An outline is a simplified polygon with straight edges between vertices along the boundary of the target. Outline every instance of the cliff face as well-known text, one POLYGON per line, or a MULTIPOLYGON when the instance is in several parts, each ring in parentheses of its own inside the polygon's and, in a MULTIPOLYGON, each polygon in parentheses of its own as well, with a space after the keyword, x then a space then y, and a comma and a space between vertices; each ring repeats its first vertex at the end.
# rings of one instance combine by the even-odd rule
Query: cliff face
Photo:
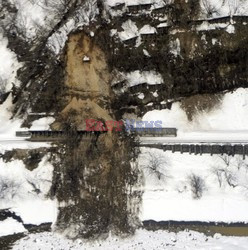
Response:
MULTIPOLYGON (((91 102, 93 97, 104 105, 108 105, 117 118, 121 119, 125 113, 133 113, 141 115, 145 112, 154 108, 169 108, 171 101, 198 94, 221 92, 247 86, 247 35, 247 17, 239 15, 213 18, 210 11, 203 17, 200 1, 193 0, 189 1, 179 0, 158 6, 151 4, 130 6, 124 4, 109 6, 107 2, 97 1, 98 15, 96 20, 83 27, 84 33, 77 32, 70 36, 68 52, 61 50, 68 58, 67 60, 62 54, 59 59, 44 44, 26 44, 18 37, 14 39, 9 35, 9 46, 17 52, 17 44, 22 44, 26 51, 19 56, 25 65, 19 72, 19 78, 23 84, 14 97, 18 108, 17 112, 24 112, 30 107, 33 112, 43 112, 52 111, 59 112, 69 104, 68 100, 69 96, 84 96, 84 101, 91 102), (141 73, 154 72, 163 80, 158 83, 149 81, 146 77, 139 81, 128 76, 137 71, 141 73), (105 96, 111 96, 111 101, 106 103, 105 96), (30 96, 35 97, 30 101, 23 103, 30 96), (72 71, 66 77, 65 71, 72 71), (144 98, 139 97, 140 93, 144 93, 144 98), (76 45, 80 43, 84 45, 80 47, 76 45), (207 19, 210 15, 211 19, 207 19)), ((85 106, 74 99, 72 105, 85 106)))
POLYGON ((109 63, 114 70, 112 74, 117 71, 127 74, 135 70, 144 71, 155 71, 161 74, 164 83, 150 87, 148 82, 144 82, 134 87, 127 83, 128 89, 124 92, 120 84, 122 80, 114 82, 116 94, 121 101, 117 109, 122 108, 126 112, 132 104, 132 112, 142 113, 149 109, 146 105, 152 105, 157 108, 166 108, 166 105, 161 105, 169 100, 191 96, 197 94, 215 93, 247 86, 247 36, 242 35, 247 33, 247 18, 241 16, 225 17, 208 20, 197 20, 199 14, 196 11, 188 13, 189 8, 184 7, 190 5, 184 2, 184 5, 178 3, 176 6, 172 4, 171 8, 160 10, 167 18, 163 21, 159 21, 161 18, 154 14, 131 15, 124 12, 121 16, 114 17, 110 29, 112 33, 111 53, 109 55, 109 63), (126 24, 132 27, 129 29, 136 29, 131 39, 127 37, 123 39, 123 33, 127 32, 126 24), (160 94, 154 98, 151 94, 157 90, 160 94), (137 96, 142 92, 145 94, 142 100, 137 96), (150 26, 150 30, 143 30, 148 25, 150 26), (183 8, 177 9, 178 5, 183 8), (181 15, 177 14, 180 9, 181 15))

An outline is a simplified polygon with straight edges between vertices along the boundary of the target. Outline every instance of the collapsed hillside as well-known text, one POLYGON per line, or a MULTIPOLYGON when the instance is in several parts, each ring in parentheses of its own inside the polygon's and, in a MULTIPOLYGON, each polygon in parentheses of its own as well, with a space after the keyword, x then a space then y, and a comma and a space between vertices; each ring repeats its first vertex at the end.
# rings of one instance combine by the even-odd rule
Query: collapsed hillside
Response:
MULTIPOLYGON (((138 203, 134 204, 132 198, 139 200, 141 194, 132 190, 138 183, 138 171, 137 166, 130 166, 137 156, 138 151, 132 153, 128 150, 133 147, 133 138, 128 138, 125 133, 119 134, 114 129, 91 139, 73 137, 68 133, 67 143, 60 147, 58 156, 60 160, 56 163, 52 193, 59 200, 59 214, 56 225, 58 229, 67 232, 70 237, 89 237, 99 234, 107 233, 111 228, 117 232, 126 233, 133 231, 133 226, 138 225, 137 215, 138 203)), ((104 122, 115 119, 111 109, 112 94, 109 83, 110 76, 104 53, 87 34, 81 31, 70 35, 67 43, 65 89, 63 100, 67 103, 58 115, 58 119, 53 123, 52 128, 59 130, 85 130, 85 119, 94 119, 104 122)))

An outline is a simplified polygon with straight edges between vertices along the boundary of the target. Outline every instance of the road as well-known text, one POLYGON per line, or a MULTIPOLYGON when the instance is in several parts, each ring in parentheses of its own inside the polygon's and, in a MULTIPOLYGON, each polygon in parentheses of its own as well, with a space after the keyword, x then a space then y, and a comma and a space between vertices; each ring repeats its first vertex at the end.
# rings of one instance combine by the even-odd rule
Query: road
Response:
POLYGON ((46 142, 34 142, 26 141, 25 138, 19 138, 13 137, 9 138, 1 137, 0 135, 0 152, 7 151, 5 150, 22 149, 34 149, 44 147, 51 147, 50 143, 46 142))
POLYGON ((227 130, 225 131, 199 131, 183 133, 178 132, 178 136, 176 137, 142 137, 140 138, 141 144, 248 144, 248 130, 227 130))

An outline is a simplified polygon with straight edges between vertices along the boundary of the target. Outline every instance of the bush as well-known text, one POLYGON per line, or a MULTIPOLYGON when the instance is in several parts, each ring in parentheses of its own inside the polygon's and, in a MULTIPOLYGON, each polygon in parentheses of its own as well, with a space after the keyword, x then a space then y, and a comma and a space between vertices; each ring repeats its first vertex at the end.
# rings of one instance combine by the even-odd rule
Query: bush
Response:
POLYGON ((194 199, 200 199, 202 196, 203 192, 205 189, 205 181, 201 177, 194 174, 191 174, 188 178, 192 193, 194 199))
POLYGON ((168 165, 168 161, 164 155, 160 153, 152 151, 153 152, 146 152, 144 155, 145 160, 145 164, 143 166, 144 170, 150 175, 155 176, 157 179, 162 180, 166 178, 167 176, 166 172, 166 168, 168 165))
POLYGON ((8 199, 12 199, 17 195, 20 188, 20 184, 13 180, 12 179, 0 176, 0 200, 8 199))

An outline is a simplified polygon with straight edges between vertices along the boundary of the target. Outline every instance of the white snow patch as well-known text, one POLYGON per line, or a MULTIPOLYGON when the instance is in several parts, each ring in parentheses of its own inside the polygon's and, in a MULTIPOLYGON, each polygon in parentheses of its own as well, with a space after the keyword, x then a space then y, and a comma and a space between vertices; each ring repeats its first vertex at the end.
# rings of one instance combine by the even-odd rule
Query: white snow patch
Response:
POLYGON ((174 40, 170 41, 170 51, 175 57, 176 55, 176 57, 181 55, 181 52, 180 41, 177 37, 176 40, 174 40))
POLYGON ((137 70, 126 74, 126 78, 128 82, 130 87, 133 86, 143 83, 147 83, 149 85, 161 84, 163 83, 163 79, 161 75, 157 72, 153 71, 144 71, 142 72, 137 70))
POLYGON ((68 34, 76 27, 75 21, 73 19, 69 19, 66 24, 62 27, 48 39, 48 46, 55 54, 59 54, 64 47, 66 42, 68 38, 68 34))
POLYGON ((3 221, 0 221, 0 237, 14 234, 19 233, 26 232, 26 230, 23 225, 12 218, 9 218, 3 221))
POLYGON ((143 52, 145 56, 150 57, 150 56, 149 52, 145 49, 143 49, 143 52))
POLYGON ((154 98, 155 97, 158 97, 158 95, 157 91, 153 93, 154 98))
POLYGON ((16 54, 9 49, 7 48, 8 42, 8 41, 0 32, 0 56, 1 54, 0 61, 0 88, 1 92, 7 92, 11 90, 12 88, 12 84, 16 86, 20 86, 20 82, 16 79, 17 70, 22 66, 22 64, 18 62, 16 55, 16 54))
POLYGON ((118 33, 121 40, 124 41, 138 36, 139 34, 138 29, 135 22, 131 21, 132 20, 128 20, 122 24, 123 31, 119 32, 118 33))
POLYGON ((226 29, 227 32, 230 33, 235 33, 235 29, 234 25, 229 25, 226 29))
POLYGON ((196 27, 196 30, 199 31, 213 30, 218 29, 224 29, 226 28, 231 24, 227 23, 219 23, 213 24, 209 23, 206 21, 196 27))
MULTIPOLYGON (((85 25, 89 24, 89 22, 95 20, 96 17, 98 13, 98 10, 96 0, 89 0, 84 2, 71 19, 68 19, 66 23, 56 32, 48 39, 48 47, 57 54, 59 54, 62 50, 64 48, 65 44, 68 39, 68 35, 74 30, 85 25)), ((90 31, 90 36, 94 36, 94 32, 90 31)))
POLYGON ((39 225, 43 223, 55 223, 57 216, 57 203, 51 200, 38 200, 33 200, 25 201, 21 203, 16 207, 15 207, 10 210, 16 213, 16 214, 20 216, 25 224, 30 224, 39 225))
POLYGON ((215 45, 216 44, 218 40, 214 38, 212 40, 212 45, 215 45))
POLYGON ((50 125, 56 120, 52 117, 43 117, 45 118, 41 118, 37 120, 36 120, 33 122, 31 127, 30 130, 50 130, 50 125))
POLYGON ((11 139, 11 138, 14 139, 15 137, 15 131, 20 129, 21 130, 24 130, 19 128, 21 127, 22 120, 16 119, 11 120, 12 112, 11 112, 13 107, 12 100, 12 95, 10 94, 6 100, 1 106, 0 104, 0 119, 2 123, 1 125, 0 132, 0 139, 6 138, 11 139))
MULTIPOLYGON (((153 34, 157 33, 157 32, 156 28, 151 26, 152 25, 145 25, 140 29, 139 30, 136 24, 136 23, 129 19, 130 20, 128 20, 122 24, 123 31, 117 33, 121 41, 123 41, 137 37, 138 39, 136 46, 137 48, 141 43, 141 35, 148 34, 153 34)), ((114 29, 112 30, 111 31, 111 36, 113 36, 116 32, 116 30, 114 29)))
POLYGON ((153 27, 149 25, 145 25, 140 29, 139 33, 140 31, 140 34, 152 34, 157 33, 157 30, 153 27))
POLYGON ((161 28, 169 26, 168 25, 168 23, 166 22, 162 22, 164 23, 159 23, 161 24, 157 25, 157 28, 161 28))
POLYGON ((117 29, 111 29, 110 32, 110 36, 113 37, 116 33, 117 35, 117 29))
POLYGON ((43 147, 48 147, 52 146, 48 143, 34 143, 25 141, 23 138, 17 138, 15 134, 17 130, 18 131, 25 131, 29 129, 21 127, 22 123, 23 122, 19 119, 11 119, 13 106, 12 101, 12 95, 10 94, 6 100, 1 106, 0 104, 0 119, 2 123, 2 125, 0 129, 0 152, 2 153, 7 150, 10 150, 16 148, 27 149, 43 147))
POLYGON ((50 12, 48 7, 46 6, 44 1, 43 0, 39 0, 36 2, 24 0, 25 1, 13 0, 11 1, 14 3, 18 10, 17 21, 17 25, 25 34, 28 39, 34 38, 37 34, 37 29, 39 29, 39 26, 44 27, 46 23, 46 21, 52 21, 53 19, 52 12, 50 12), (51 15, 48 15, 48 11, 49 13, 51 15))
POLYGON ((26 170, 24 163, 21 161, 15 160, 7 163, 0 159, 0 186, 3 185, 6 187, 0 194, 0 209, 9 209, 17 213, 22 218, 25 223, 35 224, 39 224, 47 222, 55 222, 57 214, 57 204, 56 200, 50 200, 45 198, 52 184, 53 166, 48 161, 48 155, 42 159, 37 168, 32 171, 26 170))
POLYGON ((139 99, 144 99, 144 94, 142 93, 141 92, 138 96, 139 99))

